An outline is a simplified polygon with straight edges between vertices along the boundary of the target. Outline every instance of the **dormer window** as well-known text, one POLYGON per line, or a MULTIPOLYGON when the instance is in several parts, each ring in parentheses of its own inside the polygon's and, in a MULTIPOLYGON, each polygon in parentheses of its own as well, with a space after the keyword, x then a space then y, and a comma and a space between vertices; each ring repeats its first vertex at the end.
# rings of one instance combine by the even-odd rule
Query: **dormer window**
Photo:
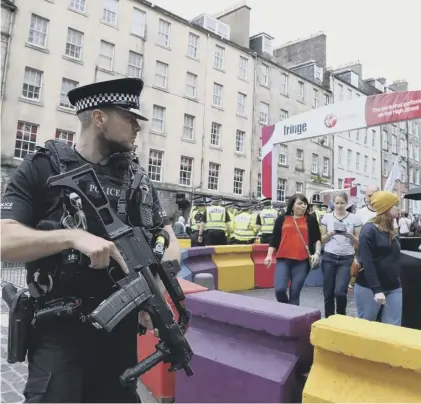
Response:
POLYGON ((264 35, 263 37, 262 35, 262 49, 264 53, 268 53, 268 54, 272 55, 272 39, 269 37, 264 35))
POLYGON ((322 82, 323 80, 323 68, 319 66, 315 65, 314 66, 314 75, 315 79, 316 79, 322 82))

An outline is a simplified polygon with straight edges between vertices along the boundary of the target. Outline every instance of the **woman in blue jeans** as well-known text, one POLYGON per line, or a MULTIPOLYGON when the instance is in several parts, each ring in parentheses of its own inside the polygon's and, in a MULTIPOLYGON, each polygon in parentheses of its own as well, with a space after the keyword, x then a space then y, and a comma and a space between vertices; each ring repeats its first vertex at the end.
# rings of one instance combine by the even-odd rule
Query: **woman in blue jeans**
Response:
POLYGON ((319 260, 321 247, 320 235, 320 231, 317 219, 313 216, 309 214, 309 206, 307 198, 301 194, 295 194, 289 200, 285 215, 279 215, 275 222, 272 238, 269 245, 267 257, 264 262, 267 267, 271 266, 273 253, 277 250, 274 285, 276 298, 278 302, 299 305, 300 301, 300 294, 311 266, 316 266, 319 260), (288 293, 288 285, 290 281, 289 294, 288 293))
POLYGON ((359 272, 354 289, 354 293, 359 317, 375 322, 382 305, 381 322, 401 326, 402 310, 402 292, 399 274, 400 270, 400 244, 394 228, 394 221, 398 214, 399 198, 390 192, 384 191, 378 191, 373 195, 371 204, 376 211, 376 216, 364 225, 360 234, 358 259, 363 269, 359 272))
POLYGON ((347 299, 348 287, 350 279, 350 271, 351 265, 354 259, 359 234, 361 227, 361 221, 357 215, 349 212, 346 209, 348 205, 348 194, 343 192, 335 195, 333 200, 334 208, 333 212, 325 214, 321 220, 321 226, 322 242, 324 245, 324 251, 322 263, 325 316, 327 318, 331 315, 335 314, 335 299, 336 301, 336 313, 344 315, 346 314, 347 299))

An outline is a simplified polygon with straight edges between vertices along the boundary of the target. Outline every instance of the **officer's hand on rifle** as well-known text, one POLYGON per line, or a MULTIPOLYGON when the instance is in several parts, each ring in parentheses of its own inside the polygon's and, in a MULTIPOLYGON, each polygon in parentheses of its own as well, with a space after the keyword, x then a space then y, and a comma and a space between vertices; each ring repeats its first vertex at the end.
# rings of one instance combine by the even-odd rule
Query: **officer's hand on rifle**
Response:
POLYGON ((113 242, 104 239, 91 234, 83 230, 77 229, 68 231, 72 233, 71 240, 72 248, 89 257, 91 262, 89 266, 95 269, 109 268, 111 258, 119 265, 123 272, 128 273, 128 268, 123 258, 113 242))
POLYGON ((146 328, 148 330, 153 330, 155 338, 159 338, 159 334, 158 330, 154 328, 151 318, 148 312, 140 311, 139 314, 138 318, 139 324, 146 328))
MULTIPOLYGON (((154 327, 150 316, 149 313, 140 310, 138 318, 139 324, 149 330, 153 330, 155 338, 159 338, 159 331, 155 328, 154 327)), ((173 313, 174 314, 173 310, 170 304, 167 303, 168 306, 173 313)))

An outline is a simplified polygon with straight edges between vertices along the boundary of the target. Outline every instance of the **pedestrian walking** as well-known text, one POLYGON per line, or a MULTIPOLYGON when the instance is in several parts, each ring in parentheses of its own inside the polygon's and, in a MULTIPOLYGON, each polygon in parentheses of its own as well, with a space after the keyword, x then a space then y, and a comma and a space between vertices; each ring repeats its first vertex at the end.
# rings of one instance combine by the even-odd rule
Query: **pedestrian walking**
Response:
POLYGON ((402 291, 400 279, 400 244, 394 228, 394 223, 399 211, 399 198, 390 192, 384 191, 378 191, 373 195, 372 204, 376 211, 376 216, 371 222, 367 222, 362 228, 359 240, 358 260, 362 268, 357 276, 354 292, 356 302, 358 317, 372 321, 376 320, 378 314, 381 310, 381 322, 400 326, 402 315, 402 291))
POLYGON ((325 317, 335 314, 335 300, 336 302, 336 313, 345 315, 346 313, 348 286, 350 281, 350 270, 355 254, 358 243, 358 238, 361 227, 361 219, 355 214, 347 212, 348 196, 344 191, 335 195, 333 202, 333 211, 324 215, 321 221, 322 228, 321 231, 324 250, 322 264, 325 317))
POLYGON ((318 265, 321 249, 321 236, 318 221, 314 216, 309 214, 309 204, 307 198, 301 194, 295 194, 289 200, 287 206, 286 213, 281 215, 276 219, 272 237, 270 241, 267 256, 264 261, 265 264, 268 268, 272 263, 272 256, 276 250, 276 263, 274 285, 277 302, 300 305, 300 294, 310 269, 318 265))

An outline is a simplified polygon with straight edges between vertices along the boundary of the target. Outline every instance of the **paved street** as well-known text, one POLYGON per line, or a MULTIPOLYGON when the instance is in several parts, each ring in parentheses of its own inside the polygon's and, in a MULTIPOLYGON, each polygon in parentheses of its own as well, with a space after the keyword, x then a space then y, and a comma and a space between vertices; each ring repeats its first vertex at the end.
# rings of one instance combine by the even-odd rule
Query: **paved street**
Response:
MULTIPOLYGON (((23 401, 22 393, 27 377, 27 365, 18 363, 11 365, 6 362, 7 350, 7 344, 8 310, 7 306, 3 300, 1 300, 1 402, 12 403, 18 403, 23 401)), ((321 288, 317 287, 311 288, 304 288, 301 297, 301 306, 317 308, 323 313, 323 297, 321 288)), ((254 297, 271 300, 274 299, 274 289, 258 289, 250 291, 238 293, 254 297)), ((156 401, 145 387, 140 383, 138 390, 143 403, 155 403, 156 401)), ((349 297, 349 302, 348 307, 349 315, 356 316, 355 302, 352 293, 349 297)), ((7 277, 3 271, 1 279, 13 280, 13 274, 9 273, 7 277)), ((19 284, 21 279, 14 279, 19 284)))
MULTIPOLYGON (((324 316, 324 309, 323 292, 321 287, 306 287, 302 290, 300 306, 315 308, 321 311, 322 317, 324 316)), ((274 289, 257 289, 249 291, 237 293, 249 296, 271 300, 275 300, 275 294, 274 289)), ((348 301, 347 314, 351 316, 356 317, 357 315, 354 296, 353 293, 348 293, 348 301)))

